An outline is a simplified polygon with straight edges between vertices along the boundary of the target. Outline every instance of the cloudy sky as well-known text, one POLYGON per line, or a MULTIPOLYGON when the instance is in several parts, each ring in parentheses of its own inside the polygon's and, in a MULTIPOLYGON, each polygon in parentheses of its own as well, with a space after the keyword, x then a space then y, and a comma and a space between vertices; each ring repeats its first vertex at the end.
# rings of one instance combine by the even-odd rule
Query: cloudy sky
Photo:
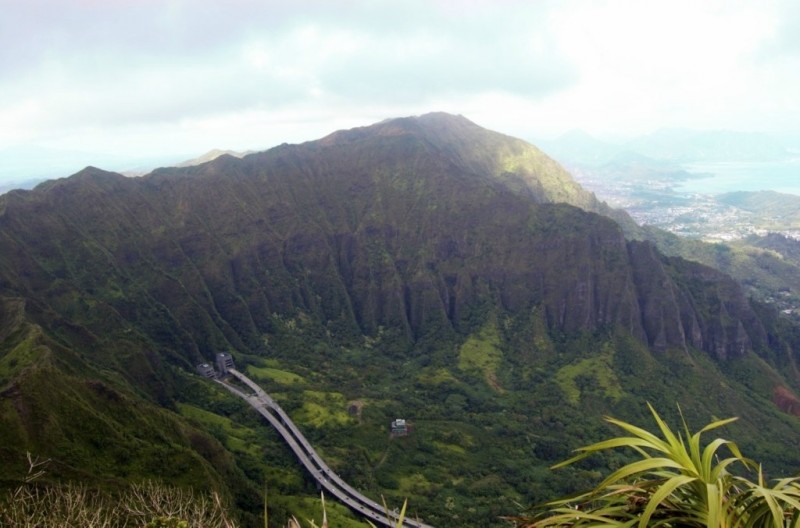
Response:
POLYGON ((202 0, 0 0, 0 181, 18 179, 46 170, 65 170, 57 163, 94 164, 117 170, 193 157, 213 148, 264 149, 280 143, 312 140, 340 128, 364 125, 386 118, 441 110, 461 114, 486 127, 528 139, 551 138, 576 128, 604 137, 631 137, 665 127, 757 131, 800 139, 800 3, 795 0, 606 0, 439 0, 344 1, 202 0))

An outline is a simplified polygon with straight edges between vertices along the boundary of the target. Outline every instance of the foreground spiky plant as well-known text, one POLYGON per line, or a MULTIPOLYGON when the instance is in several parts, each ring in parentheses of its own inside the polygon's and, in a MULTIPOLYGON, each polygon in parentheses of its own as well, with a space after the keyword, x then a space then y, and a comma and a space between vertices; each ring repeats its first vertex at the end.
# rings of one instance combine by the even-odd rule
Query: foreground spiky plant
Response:
POLYGON ((734 442, 718 438, 701 448, 701 435, 730 423, 737 418, 714 421, 692 435, 684 420, 682 433, 675 434, 652 407, 647 404, 661 433, 661 437, 628 423, 607 416, 606 421, 623 429, 629 436, 617 437, 578 449, 576 456, 553 467, 558 468, 572 464, 598 452, 616 448, 633 448, 642 458, 614 471, 591 491, 547 504, 544 512, 533 518, 513 520, 526 528, 581 526, 633 527, 638 526, 735 528, 766 527, 800 527, 800 477, 779 479, 771 487, 767 486, 760 466, 743 456, 734 442), (734 465, 745 471, 755 471, 757 479, 753 481, 730 472, 734 465))

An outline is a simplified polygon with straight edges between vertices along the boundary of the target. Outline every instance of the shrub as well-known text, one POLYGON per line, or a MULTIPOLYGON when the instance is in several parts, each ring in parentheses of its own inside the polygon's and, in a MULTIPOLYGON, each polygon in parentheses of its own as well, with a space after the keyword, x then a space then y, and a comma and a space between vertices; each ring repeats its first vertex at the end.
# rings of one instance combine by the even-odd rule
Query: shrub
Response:
POLYGON ((735 418, 714 421, 692 435, 684 420, 682 433, 675 434, 648 403, 651 413, 661 433, 660 437, 628 423, 607 416, 606 421, 621 428, 628 435, 607 440, 579 449, 576 456, 553 467, 567 466, 598 452, 619 448, 633 449, 641 458, 614 471, 592 490, 548 503, 539 514, 529 518, 512 519, 520 526, 527 528, 579 526, 614 526, 713 527, 800 527, 800 477, 778 479, 770 486, 766 485, 761 466, 743 456, 734 442, 717 437, 701 449, 701 434, 733 422, 735 418), (732 471, 755 474, 754 481, 732 471))

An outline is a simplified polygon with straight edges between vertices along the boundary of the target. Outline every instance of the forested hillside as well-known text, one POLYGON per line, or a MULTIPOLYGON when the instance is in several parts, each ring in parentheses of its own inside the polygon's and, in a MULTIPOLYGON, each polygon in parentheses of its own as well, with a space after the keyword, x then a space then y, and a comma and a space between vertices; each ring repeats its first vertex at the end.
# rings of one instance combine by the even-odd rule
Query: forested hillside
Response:
POLYGON ((47 479, 79 479, 101 488, 122 489, 130 482, 150 478, 219 491, 232 500, 245 523, 257 523, 264 482, 273 492, 276 524, 287 510, 304 511, 303 498, 315 493, 275 434, 242 404, 194 373, 196 364, 227 351, 283 405, 333 467, 356 487, 398 503, 407 497, 413 511, 437 526, 500 526, 498 516, 516 513, 524 505, 587 486, 621 461, 615 454, 552 475, 547 468, 575 447, 605 436, 604 413, 635 421, 647 417, 646 401, 673 418, 679 403, 690 422, 705 423, 712 416, 742 416, 729 430, 769 470, 784 474, 800 470, 800 454, 789 447, 800 431, 800 420, 772 401, 795 398, 800 382, 800 332, 765 306, 749 300, 735 280, 709 267, 662 255, 651 242, 627 241, 611 212, 534 146, 446 114, 428 114, 335 133, 318 141, 280 147, 239 158, 225 155, 199 166, 161 169, 138 179, 94 169, 0 197, 0 449, 4 480, 21 476, 26 450, 53 458, 47 479), (399 416, 414 424, 409 437, 389 438, 388 423, 399 416))

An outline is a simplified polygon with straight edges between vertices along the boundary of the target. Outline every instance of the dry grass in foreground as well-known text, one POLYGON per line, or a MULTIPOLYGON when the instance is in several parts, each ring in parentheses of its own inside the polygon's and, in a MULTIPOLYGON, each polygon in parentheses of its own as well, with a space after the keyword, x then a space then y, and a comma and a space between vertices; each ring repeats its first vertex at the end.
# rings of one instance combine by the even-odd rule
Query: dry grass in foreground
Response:
MULTIPOLYGON (((43 467, 48 461, 39 461, 28 454, 29 469, 21 484, 0 497, 0 526, 7 528, 57 528, 70 527, 93 528, 237 528, 237 524, 229 514, 229 509, 217 493, 202 494, 190 489, 177 488, 154 482, 135 484, 120 494, 115 496, 87 488, 79 484, 65 484, 55 485, 36 482, 44 473, 43 467)), ((328 528, 324 496, 320 497, 324 517, 320 527, 313 521, 308 521, 307 528, 328 528)), ((293 517, 288 521, 287 528, 302 528, 300 521, 293 517)), ((268 527, 267 500, 265 495, 263 517, 264 527, 268 527)), ((405 502, 396 525, 402 527, 406 509, 405 502)))

